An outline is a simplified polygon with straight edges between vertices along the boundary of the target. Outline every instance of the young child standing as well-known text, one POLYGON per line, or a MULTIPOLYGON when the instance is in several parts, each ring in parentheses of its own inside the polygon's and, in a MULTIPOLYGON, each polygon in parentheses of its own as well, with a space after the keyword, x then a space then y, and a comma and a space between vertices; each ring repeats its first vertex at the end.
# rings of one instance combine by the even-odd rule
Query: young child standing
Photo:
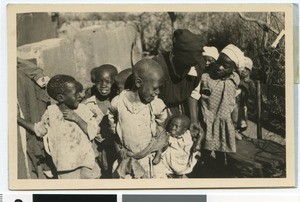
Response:
POLYGON ((159 169, 164 169, 163 165, 159 163, 160 159, 158 158, 154 158, 151 153, 158 150, 161 152, 162 148, 168 145, 166 133, 158 126, 163 126, 164 122, 167 117, 167 115, 163 101, 157 97, 160 91, 159 90, 163 83, 163 77, 164 75, 158 63, 151 59, 145 58, 136 63, 133 70, 134 85, 132 89, 123 91, 112 100, 111 107, 109 111, 109 120, 111 129, 118 139, 117 150, 118 150, 120 159, 115 172, 118 178, 124 178, 128 176, 134 178, 153 178, 166 177, 165 172, 159 169))
POLYGON ((191 135, 189 130, 190 122, 189 118, 184 115, 174 115, 169 121, 167 125, 167 131, 169 135, 169 146, 166 150, 162 155, 162 161, 168 170, 168 175, 172 177, 179 178, 186 174, 190 173, 195 165, 197 161, 196 157, 196 153, 193 152, 192 149, 194 143, 191 135))
POLYGON ((247 129, 248 124, 247 123, 248 119, 247 112, 248 106, 247 108, 248 102, 248 100, 250 96, 251 95, 255 96, 255 93, 256 89, 254 83, 250 78, 251 70, 252 72, 253 63, 251 59, 247 57, 245 57, 245 68, 242 69, 238 71, 241 81, 238 88, 237 92, 237 96, 238 114, 237 124, 236 126, 239 131, 243 131, 247 129))
MULTIPOLYGON (((204 73, 209 73, 213 69, 216 62, 219 56, 219 53, 217 48, 212 46, 205 46, 204 45, 202 54, 205 62, 205 66, 204 73)), ((198 135, 196 140, 195 145, 193 150, 196 151, 200 151, 201 149, 201 145, 203 138, 203 132, 200 128, 198 131, 198 135)), ((199 92, 200 92, 200 86, 201 82, 200 81, 198 85, 192 93, 191 96, 192 97, 198 100, 200 99, 201 95, 199 92)), ((202 113, 200 112, 198 116, 199 117, 199 121, 203 120, 202 113)), ((201 107, 200 110, 198 111, 201 111, 201 107)))
POLYGON ((216 156, 216 170, 213 177, 224 177, 224 172, 226 159, 225 154, 228 152, 236 152, 235 130, 231 115, 236 105, 235 94, 236 96, 236 89, 240 82, 240 78, 234 71, 236 68, 244 66, 244 54, 239 48, 231 44, 222 50, 216 63, 216 65, 209 74, 206 73, 202 75, 201 86, 201 104, 203 119, 205 126, 204 130, 205 132, 204 148, 205 150, 203 158, 209 158, 213 150, 216 156))
POLYGON ((57 171, 58 178, 63 179, 95 178, 99 177, 100 170, 95 161, 95 155, 92 148, 91 142, 97 134, 97 124, 95 119, 89 109, 84 105, 79 103, 79 84, 73 77, 65 75, 56 75, 50 79, 47 85, 47 91, 50 97, 57 101, 57 104, 53 104, 49 106, 42 117, 40 122, 34 124, 18 117, 18 124, 30 131, 34 132, 38 137, 43 137, 46 151, 50 154, 57 171))
POLYGON ((94 84, 93 87, 87 90, 86 95, 87 99, 83 103, 88 106, 93 113, 96 118, 99 128, 98 134, 93 143, 94 149, 98 152, 97 159, 100 165, 102 172, 101 178, 111 178, 112 165, 116 158, 116 153, 114 147, 113 139, 110 133, 107 114, 108 113, 108 109, 111 105, 111 100, 116 94, 116 89, 114 88, 115 78, 118 72, 116 67, 112 65, 108 64, 104 64, 91 70, 91 80, 94 84))

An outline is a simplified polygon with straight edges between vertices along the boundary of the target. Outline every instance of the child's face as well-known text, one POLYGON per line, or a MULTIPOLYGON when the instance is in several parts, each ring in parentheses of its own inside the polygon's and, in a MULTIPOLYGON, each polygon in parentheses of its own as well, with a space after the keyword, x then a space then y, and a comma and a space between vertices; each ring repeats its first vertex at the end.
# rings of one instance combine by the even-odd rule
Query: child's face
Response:
POLYGON ((80 84, 78 84, 77 88, 78 94, 79 103, 80 102, 82 102, 85 97, 85 92, 82 85, 80 84))
POLYGON ((223 78, 229 75, 233 72, 236 67, 235 63, 226 55, 222 53, 220 53, 220 55, 217 61, 217 66, 215 70, 215 73, 218 78, 223 78))
POLYGON ((85 96, 85 91, 83 90, 79 90, 78 92, 78 96, 79 102, 82 102, 84 100, 85 96))
POLYGON ((67 84, 68 88, 64 94, 63 95, 63 104, 65 104, 68 108, 73 109, 77 109, 80 102, 80 97, 77 84, 75 83, 69 83, 67 84))
POLYGON ((149 103, 155 99, 155 97, 157 97, 160 92, 160 90, 159 88, 163 85, 163 81, 162 78, 159 77, 159 75, 152 75, 152 78, 147 78, 143 79, 143 84, 138 90, 139 96, 142 102, 147 103, 149 103))
POLYGON ((185 133, 187 129, 185 126, 184 121, 182 119, 176 118, 172 118, 168 126, 168 131, 171 135, 171 136, 175 137, 179 137, 185 133))
POLYGON ((210 64, 216 62, 216 61, 213 57, 209 56, 203 56, 203 57, 205 61, 205 66, 206 68, 209 67, 210 64))
POLYGON ((111 93, 111 89, 112 85, 114 82, 114 80, 109 72, 102 72, 104 73, 97 78, 97 83, 96 81, 95 85, 99 93, 103 96, 107 96, 111 93))
POLYGON ((243 79, 249 76, 250 74, 250 70, 246 68, 243 70, 239 71, 240 77, 243 79))

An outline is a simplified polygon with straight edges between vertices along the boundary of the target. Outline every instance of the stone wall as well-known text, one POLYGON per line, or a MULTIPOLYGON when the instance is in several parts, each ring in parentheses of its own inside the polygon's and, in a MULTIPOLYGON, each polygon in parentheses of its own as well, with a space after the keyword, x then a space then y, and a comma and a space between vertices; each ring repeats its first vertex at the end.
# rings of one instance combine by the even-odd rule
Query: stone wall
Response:
POLYGON ((49 39, 34 43, 28 44, 18 47, 18 57, 25 59, 36 60, 37 65, 45 70, 45 73, 50 77, 56 74, 65 74, 72 75, 82 83, 84 87, 88 87, 92 85, 90 81, 90 70, 95 67, 108 63, 116 66, 119 71, 131 67, 142 57, 142 51, 140 35, 135 25, 121 24, 120 23, 115 26, 111 26, 97 25, 79 29, 69 37, 57 38, 49 39))
POLYGON ((125 26, 119 27, 112 29, 108 29, 104 26, 94 26, 82 29, 81 31, 74 35, 74 50, 76 61, 79 79, 83 83, 90 83, 90 70, 95 67, 108 63, 116 66, 119 71, 133 66, 137 60, 141 58, 141 54, 142 54, 139 35, 136 30, 133 26, 125 26))
POLYGON ((45 74, 51 77, 57 74, 67 74, 72 76, 77 77, 76 70, 76 61, 74 53, 74 48, 72 43, 70 40, 61 38, 55 38, 53 39, 49 39, 34 43, 25 45, 18 47, 17 56, 23 59, 35 60, 38 67, 43 68, 45 72, 45 74))
POLYGON ((21 45, 32 43, 51 38, 55 38, 56 36, 56 32, 55 27, 53 24, 49 13, 44 13, 38 12, 40 13, 26 13, 18 14, 17 17, 17 46, 23 46, 21 45))

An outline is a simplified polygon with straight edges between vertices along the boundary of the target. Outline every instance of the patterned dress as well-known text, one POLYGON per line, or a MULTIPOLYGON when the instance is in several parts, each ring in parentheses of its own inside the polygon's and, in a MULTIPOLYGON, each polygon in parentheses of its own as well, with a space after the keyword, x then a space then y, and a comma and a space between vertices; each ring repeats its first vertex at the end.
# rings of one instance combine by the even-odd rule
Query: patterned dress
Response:
POLYGON ((206 135, 204 145, 204 149, 213 151, 226 152, 236 152, 235 131, 232 119, 231 114, 235 107, 236 103, 235 99, 236 91, 238 85, 240 81, 239 76, 235 73, 231 74, 229 78, 223 80, 219 79, 213 80, 215 79, 210 78, 209 74, 206 73, 202 75, 201 86, 201 105, 203 116, 204 121, 206 125, 206 135))

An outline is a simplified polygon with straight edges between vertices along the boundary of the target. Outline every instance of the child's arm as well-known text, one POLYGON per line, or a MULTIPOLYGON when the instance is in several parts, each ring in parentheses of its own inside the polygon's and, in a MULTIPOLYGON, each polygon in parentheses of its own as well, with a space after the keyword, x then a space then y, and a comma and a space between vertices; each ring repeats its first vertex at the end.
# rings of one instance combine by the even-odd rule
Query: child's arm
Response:
POLYGON ((190 130, 192 133, 192 135, 194 135, 199 131, 200 127, 200 125, 198 117, 198 111, 199 105, 198 107, 198 102, 201 96, 200 93, 201 81, 200 81, 196 88, 192 91, 191 95, 188 99, 189 112, 190 120, 191 118, 190 130))
POLYGON ((34 129, 34 123, 28 121, 20 117, 17 117, 17 121, 18 125, 22 126, 22 127, 31 132, 35 132, 34 129))
POLYGON ((196 136, 200 131, 200 123, 198 119, 198 111, 199 107, 198 104, 198 100, 195 99, 191 97, 189 97, 188 100, 190 110, 190 115, 191 121, 190 128, 189 128, 191 132, 192 136, 196 136))
POLYGON ((86 122, 75 112, 72 110, 66 110, 63 112, 63 116, 65 119, 66 120, 74 122, 81 128, 84 133, 88 135, 88 126, 86 122))
POLYGON ((117 106, 119 96, 116 96, 113 100, 112 98, 111 105, 108 110, 108 115, 109 127, 110 131, 112 134, 116 134, 117 133, 116 130, 116 126, 118 118, 117 119, 118 115, 117 106))
POLYGON ((49 121, 48 111, 45 111, 45 112, 41 118, 41 121, 37 123, 33 123, 20 117, 19 115, 17 118, 17 123, 21 126, 25 128, 27 130, 31 132, 34 132, 38 137, 42 137, 48 133, 49 121))
POLYGON ((160 126, 164 127, 165 125, 165 120, 166 120, 168 115, 167 112, 166 107, 164 103, 161 99, 158 98, 153 101, 151 105, 152 105, 152 111, 155 117, 155 122, 156 122, 158 126, 160 126))

